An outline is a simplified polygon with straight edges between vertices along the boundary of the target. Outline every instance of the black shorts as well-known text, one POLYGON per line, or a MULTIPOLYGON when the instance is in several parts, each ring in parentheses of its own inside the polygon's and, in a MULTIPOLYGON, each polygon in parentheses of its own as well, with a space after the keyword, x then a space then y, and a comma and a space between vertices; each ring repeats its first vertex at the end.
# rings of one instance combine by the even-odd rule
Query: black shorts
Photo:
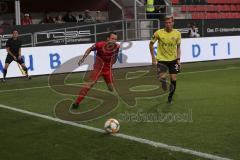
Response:
POLYGON ((180 72, 180 69, 178 63, 177 65, 177 60, 172 60, 174 61, 158 61, 157 66, 157 70, 158 74, 160 73, 164 73, 168 71, 169 71, 169 74, 176 74, 180 72))
MULTIPOLYGON (((9 64, 13 61, 15 61, 13 57, 12 56, 8 54, 6 58, 5 63, 8 63, 9 64)), ((24 63, 23 58, 22 60, 22 57, 20 61, 18 58, 17 56, 17 61, 16 62, 20 64, 20 65, 24 63)))

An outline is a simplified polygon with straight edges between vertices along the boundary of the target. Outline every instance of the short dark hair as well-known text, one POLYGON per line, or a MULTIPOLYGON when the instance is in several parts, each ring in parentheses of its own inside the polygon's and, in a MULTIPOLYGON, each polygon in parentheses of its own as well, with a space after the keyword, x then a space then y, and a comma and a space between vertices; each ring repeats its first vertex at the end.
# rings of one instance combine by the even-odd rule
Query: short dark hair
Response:
POLYGON ((107 36, 109 39, 112 34, 117 35, 117 33, 112 31, 108 33, 107 36))
POLYGON ((196 26, 195 22, 191 22, 190 25, 191 26, 196 26))
POLYGON ((12 33, 15 31, 19 32, 18 31, 17 29, 12 29, 12 30, 11 34, 12 33))

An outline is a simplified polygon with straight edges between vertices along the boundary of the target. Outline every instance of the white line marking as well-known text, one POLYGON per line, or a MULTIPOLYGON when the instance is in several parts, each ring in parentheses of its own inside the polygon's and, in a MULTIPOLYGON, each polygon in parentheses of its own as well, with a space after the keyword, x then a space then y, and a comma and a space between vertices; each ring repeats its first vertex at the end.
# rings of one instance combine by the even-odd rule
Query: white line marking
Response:
POLYGON ((22 91, 29 90, 36 89, 49 88, 51 86, 41 86, 37 87, 33 87, 25 88, 14 89, 4 90, 0 90, 0 93, 8 92, 17 91, 22 91))
MULTIPOLYGON (((154 147, 159 148, 165 149, 176 152, 180 152, 196 156, 209 159, 216 160, 231 160, 231 159, 218 156, 210 154, 197 151, 189 149, 183 148, 176 146, 169 145, 162 143, 153 141, 146 139, 136 137, 124 134, 118 133, 119 134, 114 134, 111 136, 122 138, 128 140, 129 140, 140 143, 147 144, 154 147)), ((36 113, 8 106, 0 104, 0 108, 7 109, 13 111, 18 112, 29 115, 45 119, 60 123, 69 125, 85 129, 92 131, 103 133, 105 133, 105 131, 101 129, 73 122, 67 121, 52 117, 36 113)))
MULTIPOLYGON (((189 72, 185 72, 178 74, 181 75, 191 74, 200 73, 210 72, 217 71, 226 70, 239 69, 240 67, 229 67, 227 68, 218 69, 206 70, 199 71, 189 72)), ((0 90, 0 93, 9 92, 18 91, 22 91, 35 89, 50 88, 49 84, 48 86, 46 86, 33 87, 25 88, 14 89, 4 90, 0 90)), ((75 85, 81 84, 85 84, 83 83, 71 83, 69 84, 64 84, 67 85, 72 85, 77 84, 75 85)), ((128 80, 126 79, 116 79, 119 80, 128 80)), ((63 85, 53 85, 56 86, 65 86, 63 85)), ((144 76, 147 77, 154 77, 152 76, 144 76)), ((100 82, 105 82, 103 81, 97 81, 100 82)), ((138 70, 137 72, 139 72, 138 70)), ((130 77, 129 79, 131 79, 130 77)))
POLYGON ((203 70, 188 72, 179 73, 181 74, 179 75, 190 74, 201 73, 210 72, 219 71, 230 70, 235 69, 239 69, 240 67, 229 67, 225 68, 215 69, 203 70))
POLYGON ((157 85, 139 85, 141 86, 133 87, 132 87, 128 89, 132 92, 145 92, 158 89, 160 87, 157 85), (144 89, 140 88, 142 87, 146 89, 144 89))

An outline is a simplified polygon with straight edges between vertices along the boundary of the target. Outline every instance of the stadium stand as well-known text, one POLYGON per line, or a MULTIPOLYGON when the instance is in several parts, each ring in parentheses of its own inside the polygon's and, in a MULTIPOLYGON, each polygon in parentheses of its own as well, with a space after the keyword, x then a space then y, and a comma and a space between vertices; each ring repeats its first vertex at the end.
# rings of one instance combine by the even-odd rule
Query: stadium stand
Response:
MULTIPOLYGON (((99 3, 95 5, 91 5, 93 1, 86 2, 82 5, 80 1, 74 0, 71 1, 72 3, 65 4, 66 0, 60 0, 55 3, 50 3, 46 0, 41 1, 21 0, 21 11, 22 15, 21 16, 23 20, 23 18, 25 13, 31 14, 30 15, 32 22, 32 24, 37 24, 41 23, 42 24, 44 19, 46 18, 46 13, 48 13, 48 15, 52 20, 49 22, 54 23, 55 19, 58 19, 59 16, 63 18, 67 11, 72 11, 73 16, 77 18, 78 23, 82 19, 84 18, 84 14, 86 10, 89 10, 89 15, 93 17, 93 20, 89 22, 95 21, 99 21, 101 22, 108 21, 108 9, 107 0, 103 0, 95 1, 99 3), (57 5, 58 7, 55 6, 57 5)), ((3 0, 1 1, 0 2, 0 25, 15 25, 14 21, 15 17, 14 0, 3 0)))
MULTIPOLYGON (((202 1, 202 5, 199 5, 199 3, 195 3, 195 5, 193 0, 192 3, 190 3, 188 2, 186 0, 184 4, 182 1, 177 0, 173 0, 172 3, 176 11, 179 7, 180 8, 180 15, 181 14, 189 15, 187 16, 191 18, 189 19, 231 19, 240 18, 240 0, 210 0, 204 1, 207 3, 203 3, 202 1)), ((174 12, 176 16, 179 15, 179 13, 174 12)))

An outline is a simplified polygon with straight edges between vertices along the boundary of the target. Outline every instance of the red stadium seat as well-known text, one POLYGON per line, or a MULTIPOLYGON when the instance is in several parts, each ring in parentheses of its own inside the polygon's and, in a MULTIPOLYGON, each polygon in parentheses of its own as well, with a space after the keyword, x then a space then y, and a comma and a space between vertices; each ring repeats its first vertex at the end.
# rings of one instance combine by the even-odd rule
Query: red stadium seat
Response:
POLYGON ((203 13, 192 13, 192 19, 205 19, 205 14, 203 13))
POLYGON ((238 18, 238 13, 237 12, 233 13, 232 11, 231 16, 231 18, 238 18))
POLYGON ((232 12, 237 11, 236 5, 233 5, 233 3, 230 7, 230 8, 232 12))
POLYGON ((214 14, 213 12, 213 17, 214 19, 218 19, 219 18, 219 14, 215 12, 214 14))
POLYGON ((197 11, 201 12, 204 11, 205 11, 205 6, 207 5, 197 5, 196 10, 197 11))
POLYGON ((215 12, 214 14, 213 12, 213 18, 215 19, 219 19, 219 13, 215 12))
POLYGON ((219 3, 225 4, 229 3, 229 0, 219 0, 219 3))
POLYGON ((236 12, 230 12, 230 17, 233 18, 238 18, 238 13, 236 12))
POLYGON ((195 5, 189 5, 188 8, 189 11, 192 12, 196 12, 197 10, 197 6, 195 5))
POLYGON ((229 1, 233 4, 239 4, 240 2, 240 0, 231 0, 229 1))
POLYGON ((207 3, 211 4, 215 4, 215 0, 207 0, 207 3))
POLYGON ((212 5, 205 5, 205 11, 211 11, 211 6, 214 6, 212 5))
POLYGON ((230 11, 230 5, 224 5, 224 11, 230 11))
POLYGON ((237 1, 233 0, 229 0, 228 2, 229 4, 233 4, 237 1))
POLYGON ((206 19, 212 19, 212 13, 206 13, 206 19))
POLYGON ((172 0, 172 4, 176 4, 175 5, 179 3, 179 0, 172 0))
POLYGON ((219 13, 219 18, 222 19, 224 18, 225 13, 219 13))
POLYGON ((200 19, 198 17, 198 13, 192 13, 191 15, 192 19, 200 19))
POLYGON ((204 8, 203 11, 207 11, 208 7, 208 5, 200 5, 204 8))
POLYGON ((217 5, 217 11, 219 12, 224 11, 224 9, 223 5, 217 5))
POLYGON ((183 12, 187 12, 187 6, 186 5, 182 5, 181 8, 182 13, 183 12))
POLYGON ((218 10, 216 6, 217 5, 209 5, 205 7, 207 8, 206 11, 208 11, 213 12, 218 10))
POLYGON ((226 19, 227 17, 226 13, 222 13, 224 12, 220 13, 220 17, 223 19, 226 19))
POLYGON ((236 14, 236 18, 239 19, 240 17, 240 13, 238 12, 234 13, 236 14))
POLYGON ((219 1, 217 0, 213 0, 214 5, 215 4, 219 4, 219 1))
POLYGON ((232 18, 232 13, 230 12, 226 12, 228 13, 224 13, 226 14, 226 18, 229 18, 227 19, 232 18))
POLYGON ((206 19, 206 14, 204 13, 199 13, 200 20, 201 19, 206 19))

